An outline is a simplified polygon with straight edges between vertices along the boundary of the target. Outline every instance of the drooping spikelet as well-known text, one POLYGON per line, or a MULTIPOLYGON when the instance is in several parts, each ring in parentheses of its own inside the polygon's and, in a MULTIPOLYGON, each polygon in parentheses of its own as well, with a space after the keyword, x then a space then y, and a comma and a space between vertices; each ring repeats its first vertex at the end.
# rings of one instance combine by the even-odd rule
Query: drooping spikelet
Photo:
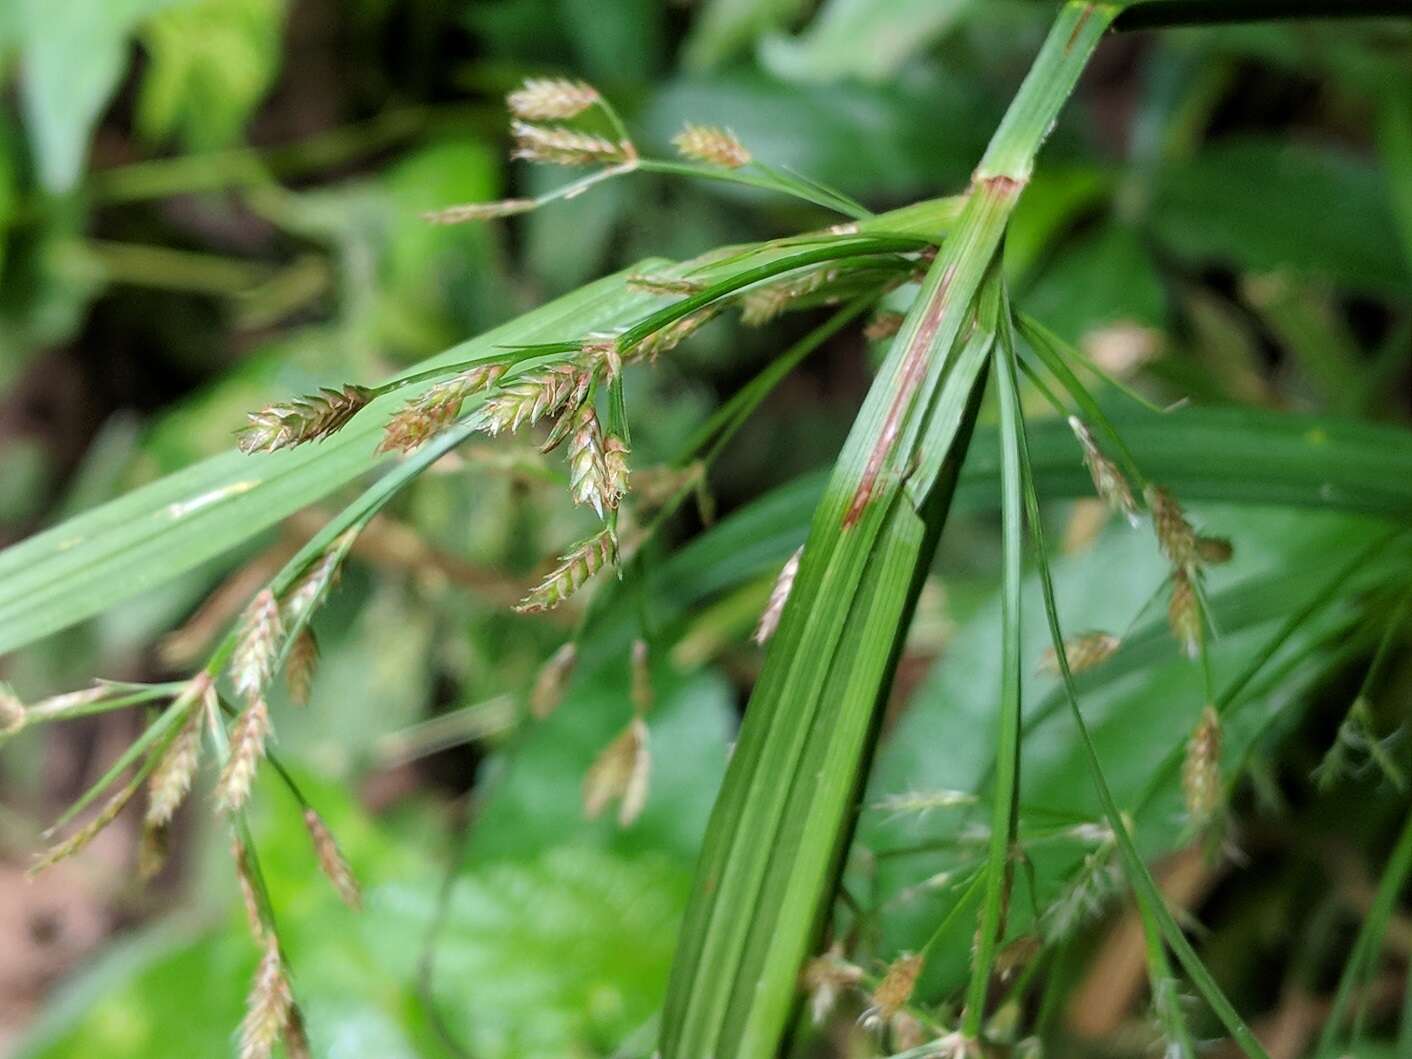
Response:
POLYGON ((237 432, 237 446, 243 453, 270 452, 328 437, 339 430, 373 398, 374 392, 364 387, 350 384, 338 389, 323 388, 318 393, 299 397, 290 402, 278 403, 248 415, 248 424, 237 432))
POLYGON ((657 356, 675 348, 716 316, 720 310, 717 305, 711 305, 689 314, 654 332, 634 345, 629 352, 633 360, 655 360, 657 356))
POLYGON ((143 778, 141 772, 107 801, 97 815, 66 839, 54 845, 39 855, 28 870, 28 874, 33 877, 54 864, 75 854, 84 848, 117 817, 142 786, 143 778))
POLYGON ((285 663, 285 680, 291 703, 302 706, 308 704, 319 657, 318 642, 312 630, 306 626, 298 634, 291 645, 285 663))
POLYGON ((356 910, 361 908, 361 895, 359 886, 350 866, 341 851, 333 835, 319 814, 313 808, 307 808, 304 813, 304 820, 321 869, 345 904, 356 910))
POLYGON ((1220 717, 1214 707, 1208 704, 1203 710, 1201 716, 1188 741, 1182 775, 1186 809, 1193 822, 1199 825, 1207 823, 1220 805, 1222 795, 1221 762, 1222 731, 1220 717))
POLYGON ((924 965, 924 957, 920 954, 903 953, 889 966, 884 977, 872 995, 870 1005, 859 1019, 866 1028, 880 1028, 888 1023, 909 1001, 924 965))
POLYGON ((1191 577, 1182 568, 1173 573, 1168 615, 1171 630, 1186 657, 1194 659, 1200 656, 1203 630, 1199 603, 1191 577))
POLYGON ((378 448, 378 452, 399 451, 405 453, 412 451, 455 421, 466 398, 493 385, 506 370, 506 365, 497 363, 477 366, 436 384, 401 408, 389 420, 384 430, 384 437, 378 448))
POLYGON ((631 143, 611 141, 602 137, 562 127, 536 125, 517 120, 511 122, 511 131, 516 143, 511 157, 541 163, 572 166, 627 162, 636 156, 631 143))
POLYGON ((687 122, 671 142, 682 156, 691 160, 731 169, 739 168, 749 163, 753 157, 731 130, 719 126, 701 125, 687 122))
POLYGON ((924 817, 935 810, 975 804, 977 796, 968 792, 945 788, 903 792, 885 796, 872 804, 873 809, 890 812, 897 815, 914 814, 924 817))
POLYGON ((827 952, 808 961, 801 975, 801 982, 808 995, 811 1018, 815 1025, 822 1025, 834 1009, 840 996, 847 990, 857 985, 863 977, 862 969, 844 959, 842 947, 836 942, 827 952))
POLYGON ((835 269, 823 268, 814 270, 802 276, 793 277, 752 289, 742 297, 741 322, 748 326, 760 326, 773 320, 789 309, 792 304, 836 280, 839 272, 835 269))
POLYGON ((547 718, 558 706, 577 661, 576 643, 569 641, 559 647, 540 669, 530 694, 529 703, 531 714, 538 719, 547 718))
POLYGON ((1233 556, 1234 551, 1232 542, 1228 538, 1216 536, 1198 536, 1196 542, 1196 551, 1198 560, 1204 565, 1221 565, 1230 561, 1233 556))
POLYGON ((562 557, 560 563, 514 608, 523 613, 532 613, 551 609, 576 592, 596 573, 616 559, 616 548, 611 531, 605 530, 576 544, 562 557))
POLYGON ((148 826, 154 828, 162 827, 169 823, 190 789, 199 765, 202 733, 208 707, 216 692, 208 674, 201 673, 191 681, 181 698, 186 700, 187 717, 178 733, 149 778, 149 800, 145 819, 148 826))
POLYGON ((603 448, 603 457, 606 479, 605 503, 608 508, 616 509, 628 491, 630 473, 627 458, 631 452, 625 441, 616 434, 608 434, 604 441, 603 448))
POLYGON ((218 808, 229 813, 239 812, 247 802, 257 768, 266 751, 266 746, 273 729, 265 699, 257 697, 240 714, 231 731, 229 758, 217 782, 216 797, 218 808))
POLYGON ((256 594, 242 616, 231 663, 231 677, 237 691, 246 697, 253 698, 259 696, 271 677, 283 631, 278 603, 273 592, 267 588, 256 594))
POLYGON ((573 118, 596 104, 600 98, 598 91, 585 82, 560 78, 528 78, 506 97, 507 107, 515 117, 532 121, 545 120, 560 120, 573 118))
POLYGON ((287 1024, 292 1004, 292 998, 277 940, 270 936, 265 943, 265 952, 257 968, 239 1032, 239 1059, 269 1059, 287 1024))
POLYGON ((653 294, 668 294, 691 295, 705 289, 705 284, 700 281, 682 277, 638 273, 628 276, 627 283, 629 287, 653 294))
POLYGON ((534 209, 538 204, 535 199, 525 198, 512 198, 496 201, 461 204, 423 213, 423 219, 435 224, 447 225, 508 217, 528 212, 534 209))
MULTIPOLYGON (((1070 670, 1075 675, 1097 666, 1113 655, 1122 644, 1119 638, 1106 632, 1092 631, 1078 634, 1065 640, 1064 647, 1070 670)), ((1043 672, 1057 675, 1060 671, 1057 655, 1052 646, 1044 651, 1040 667, 1043 672)))
POLYGON ((49 722, 65 718, 69 714, 113 695, 115 691, 114 685, 103 682, 99 682, 90 687, 49 696, 24 707, 24 719, 26 724, 49 722))
POLYGON ((312 1051, 308 1040, 302 1012, 297 1004, 292 1004, 290 1009, 283 1036, 283 1042, 288 1059, 312 1059, 312 1051))
POLYGON ((872 316, 864 328, 864 337, 872 342, 879 342, 896 335, 900 329, 905 318, 902 313, 891 310, 878 310, 872 316))
POLYGON ((494 437, 504 430, 514 431, 523 425, 533 425, 545 416, 554 414, 566 405, 577 404, 586 395, 592 376, 575 365, 563 363, 516 377, 493 394, 484 404, 485 430, 494 437))
POLYGON ((646 641, 639 638, 634 641, 631 653, 631 675, 630 694, 634 711, 640 716, 646 714, 652 706, 654 698, 650 667, 649 648, 646 641))
POLYGON ((584 403, 576 413, 568 447, 570 471, 570 491, 575 504, 590 504, 599 516, 603 516, 605 508, 613 506, 609 499, 611 488, 604 456, 602 432, 592 403, 584 403))
POLYGON ((8 684, 0 682, 0 738, 11 736, 22 730, 27 722, 26 710, 23 703, 8 684))
POLYGON ((1176 568, 1187 571, 1197 560, 1197 538, 1180 505, 1168 490, 1150 484, 1145 491, 1145 497, 1151 510, 1155 532, 1161 549, 1176 568))
POLYGON ((318 559, 314 561, 284 594, 282 616, 285 624, 292 624, 304 618, 324 597, 337 582, 343 559, 351 545, 358 530, 350 529, 334 541, 318 559))
POLYGON ((772 589, 766 606, 760 616, 753 638, 756 643, 763 646, 775 633, 797 576, 803 551, 802 545, 794 551, 781 570, 772 589))
POLYGON ((149 882, 159 875, 167 860, 169 848, 170 830, 167 825, 144 824, 139 842, 136 871, 139 881, 149 882))
POLYGON ((1102 451, 1085 423, 1075 416, 1070 416, 1068 422, 1082 449, 1083 460, 1090 473, 1097 494, 1114 511, 1121 514, 1134 526, 1139 524, 1138 508, 1130 486, 1125 476, 1113 461, 1102 451))
POLYGON ((239 837, 234 837, 231 850, 242 899, 242 907, 251 936, 257 944, 264 945, 268 934, 250 868, 246 847, 239 837))
POLYGON ((618 823, 623 827, 630 826, 640 814, 646 802, 650 769, 650 754, 648 744, 648 729, 641 717, 635 716, 621 733, 599 755, 586 774, 583 789, 584 816, 595 820, 612 800, 619 799, 618 823))

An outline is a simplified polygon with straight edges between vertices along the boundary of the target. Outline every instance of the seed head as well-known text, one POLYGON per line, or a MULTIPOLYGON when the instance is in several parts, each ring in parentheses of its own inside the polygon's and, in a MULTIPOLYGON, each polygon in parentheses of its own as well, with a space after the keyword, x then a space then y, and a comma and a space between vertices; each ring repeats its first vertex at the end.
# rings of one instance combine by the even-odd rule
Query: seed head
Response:
POLYGON ((634 641, 631 654, 631 699, 635 713, 640 716, 644 715, 651 709, 654 699, 650 668, 649 647, 645 640, 639 638, 634 641))
POLYGON ((599 102, 600 96, 596 89, 584 82, 560 78, 529 78, 506 98, 507 107, 515 117, 532 121, 543 120, 561 120, 575 117, 599 102))
POLYGON ((277 940, 271 936, 265 940, 265 953, 257 969, 239 1032, 239 1059, 270 1059, 276 1044, 287 1025, 292 1004, 292 998, 277 940))
MULTIPOLYGON (((1120 639, 1106 632, 1090 631, 1072 637, 1064 641, 1065 653, 1071 673, 1077 674, 1101 664, 1114 654, 1121 645, 1120 639)), ((1055 651, 1051 646, 1045 650, 1041 663, 1041 671, 1052 674, 1058 674, 1060 669, 1055 651)))
POLYGON ((434 224, 445 225, 502 218, 528 212, 536 208, 538 204, 535 199, 521 198, 512 198, 497 201, 461 204, 421 214, 423 219, 434 224))
POLYGON ((16 734, 24 728, 27 720, 26 710, 23 703, 8 684, 0 681, 0 740, 16 734))
POLYGON ((1209 822, 1220 804, 1222 795, 1221 764, 1222 729, 1219 713, 1209 704, 1203 708, 1201 716, 1188 741, 1182 776, 1187 811, 1194 823, 1201 825, 1209 822))
POLYGON ((265 755, 267 742, 273 731, 267 704, 264 699, 256 697, 238 717, 232 729, 230 743, 230 755, 217 783, 216 798, 218 808, 230 814, 242 809, 248 800, 256 771, 260 761, 265 755))
POLYGON ((636 152, 627 141, 616 143, 601 137, 558 126, 542 126, 516 120, 511 122, 511 131, 516 143, 511 157, 540 163, 573 166, 629 162, 636 157, 636 152))
POLYGON ((554 414, 567 404, 577 404, 586 395, 592 376, 574 365, 565 363, 553 365, 542 370, 518 376, 495 392, 484 404, 485 430, 494 437, 504 430, 515 431, 522 425, 533 425, 545 416, 554 414))
POLYGON ((569 443, 570 489, 575 504, 590 504, 599 516, 603 516, 605 508, 613 506, 608 500, 611 489, 604 457, 602 432, 592 404, 586 403, 576 413, 569 443))
POLYGON ((313 808, 306 808, 304 818, 321 870, 331 882, 339 896, 348 907, 357 910, 361 908, 361 896, 359 886, 350 866, 341 851, 333 835, 318 813, 313 808))
POLYGON ((811 1018, 815 1025, 822 1025, 834 1008, 840 995, 860 982, 863 975, 862 969, 844 959, 841 946, 836 943, 827 952, 808 961, 802 973, 802 983, 809 996, 811 1018))
POLYGON ((98 814, 68 838, 56 844, 38 856, 26 873, 32 878, 54 864, 75 854, 85 847, 118 816, 142 785, 143 778, 140 772, 126 786, 110 797, 98 814))
POLYGON ((742 299, 741 322, 748 326, 760 326, 773 320, 784 313, 796 302, 836 280, 838 273, 836 269, 825 268, 814 270, 800 277, 795 277, 749 290, 742 299))
POLYGON ((606 476, 605 504, 610 508, 616 509, 628 491, 630 471, 627 460, 630 450, 622 438, 614 434, 610 434, 604 439, 603 452, 603 459, 606 476))
POLYGON ((140 881, 149 882, 159 875, 167 860, 170 840, 169 828, 165 825, 155 825, 144 823, 139 843, 136 872, 140 881))
POLYGON ((326 595, 337 584, 343 558, 351 546, 357 530, 349 530, 331 544, 319 559, 312 563, 284 595, 282 617, 285 624, 293 624, 305 617, 326 595))
POLYGON ((699 125, 688 122, 672 141, 680 154, 687 159, 730 169, 740 168, 752 160, 751 154, 731 131, 723 127, 710 125, 699 125))
POLYGON ((291 645, 285 664, 285 678, 290 700, 296 705, 303 706, 308 704, 319 657, 319 649, 317 639, 310 628, 304 627, 291 645))
POLYGON ((864 327, 864 337, 871 342, 879 342, 895 336, 899 331, 905 318, 903 314, 892 310, 878 310, 864 327))
POLYGON ((552 609, 579 590, 595 573, 616 560, 616 546, 610 531, 605 530, 576 544, 562 557, 560 563, 514 608, 521 613, 533 613, 552 609))
POLYGON ((890 812, 894 814, 915 814, 925 816, 934 810, 974 804, 977 800, 976 795, 963 791, 948 789, 936 789, 934 790, 912 791, 884 796, 872 805, 873 809, 890 812))
POLYGON ((569 679, 577 662, 576 646, 572 640, 559 647, 540 669, 530 695, 529 704, 532 715, 541 720, 547 718, 558 707, 569 679))
POLYGON ((687 278, 637 273, 629 276, 627 280, 628 286, 648 293, 662 295, 668 294, 691 295, 705 289, 705 283, 687 278))
POLYGON ((459 414, 466 397, 490 387, 502 376, 507 366, 498 363, 477 366, 436 384, 401 408, 388 420, 378 452, 396 451, 409 453, 453 423, 459 414))
POLYGON ((1190 569, 1197 560, 1197 538, 1180 505, 1169 491, 1161 487, 1149 485, 1144 493, 1151 511, 1156 535, 1161 549, 1176 568, 1184 570, 1190 569))
POLYGON ((1198 559, 1203 565, 1221 565, 1231 560, 1233 556, 1233 546, 1231 541, 1227 538, 1215 536, 1198 536, 1196 542, 1196 551, 1198 559))
POLYGON ((260 591, 247 607, 241 619, 236 646, 231 660, 231 676, 237 691, 248 698, 258 697, 271 677, 283 632, 278 603, 273 592, 267 588, 260 591))
POLYGON ((242 906, 252 938, 260 945, 265 945, 267 933, 260 904, 250 871, 247 852, 243 842, 238 838, 232 838, 232 854, 242 898, 242 906))
POLYGON ((654 361, 660 353, 669 352, 715 317, 720 310, 718 306, 711 305, 681 318, 652 333, 632 347, 629 353, 633 360, 649 359, 654 361))
POLYGON ((870 1005, 859 1020, 867 1028, 882 1028, 909 1002, 924 965, 924 957, 920 954, 910 954, 904 953, 891 964, 872 996, 870 1005))
POLYGON ((1180 569, 1173 573, 1168 615, 1170 628, 1186 656, 1193 659, 1199 657, 1203 633, 1199 603, 1190 575, 1180 569))
POLYGON ((584 815, 591 820, 598 817, 610 801, 619 799, 618 823, 622 827, 629 827, 640 814, 646 802, 650 769, 650 755, 648 747, 648 729, 641 718, 635 716, 623 731, 599 754, 586 775, 583 788, 584 815))
POLYGON ((237 447, 244 453, 270 452, 326 438, 339 430, 373 398, 373 392, 367 388, 350 384, 338 389, 323 388, 316 394, 302 396, 290 402, 278 403, 248 415, 248 424, 237 432, 237 447))
POLYGON ((1138 525, 1139 519, 1137 505, 1127 479, 1112 460, 1102 452, 1087 425, 1075 416, 1070 416, 1068 422, 1082 449, 1084 463, 1089 471, 1097 493, 1113 511, 1120 513, 1134 526, 1138 525))
POLYGON ((799 570, 803 549, 802 545, 794 551, 781 570, 772 589, 766 606, 759 619, 753 638, 757 644, 762 646, 768 642, 777 629, 799 570))
POLYGON ((145 823, 151 828, 159 828, 168 824, 190 790, 199 765, 202 733, 208 705, 215 693, 210 677, 203 673, 192 679, 191 685, 198 685, 195 694, 186 707, 188 715, 180 730, 149 778, 149 797, 145 823), (197 695, 201 701, 194 701, 197 695))

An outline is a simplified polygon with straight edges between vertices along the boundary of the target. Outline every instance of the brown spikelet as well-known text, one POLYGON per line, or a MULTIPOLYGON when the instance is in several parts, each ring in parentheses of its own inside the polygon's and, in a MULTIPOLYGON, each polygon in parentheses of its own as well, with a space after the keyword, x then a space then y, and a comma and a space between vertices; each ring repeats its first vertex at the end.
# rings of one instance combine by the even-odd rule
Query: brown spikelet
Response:
POLYGON ((633 360, 655 360, 658 355, 672 350, 715 317, 720 311, 718 306, 711 305, 681 318, 652 333, 632 347, 629 353, 633 360))
POLYGON ((530 713, 538 719, 546 719, 558 706, 577 661, 577 649, 573 641, 569 641, 558 648, 539 670, 529 698, 530 713))
POLYGON ((287 1025, 292 1004, 292 998, 277 941, 270 936, 265 943, 265 951, 256 972, 246 1006, 246 1013, 239 1030, 239 1059, 270 1059, 276 1045, 287 1025))
POLYGON ((1151 511, 1155 532, 1161 549, 1174 566, 1180 569, 1191 569, 1197 558, 1197 547, 1196 534, 1186 518, 1180 505, 1169 491, 1161 487, 1149 485, 1144 494, 1151 511))
POLYGON ((283 631, 278 604, 272 591, 267 588, 257 593, 242 615, 230 669, 232 680, 237 691, 247 697, 257 697, 271 678, 283 631))
POLYGON ((596 573, 616 559, 616 548, 611 531, 605 530, 576 544, 562 557, 560 562, 514 609, 523 613, 533 613, 551 609, 576 592, 596 573))
POLYGON ((682 156, 691 160, 731 169, 740 168, 752 160, 751 154, 731 131, 719 126, 694 124, 687 122, 672 142, 682 156))
POLYGON ((506 97, 507 107, 515 117, 532 121, 545 120, 561 120, 575 117, 596 104, 601 99, 597 90, 585 82, 560 78, 528 78, 521 86, 506 97))
POLYGON ((502 218, 525 213, 535 209, 538 204, 535 199, 523 198, 513 198, 496 201, 461 204, 423 213, 421 218, 434 224, 447 225, 502 218))
POLYGON ((1101 450, 1086 424, 1075 416, 1070 416, 1068 422, 1081 447, 1084 463, 1090 473, 1096 493, 1115 512, 1121 514, 1135 527, 1139 522, 1138 508, 1130 486, 1125 476, 1115 463, 1101 450))
POLYGON ((436 384, 406 404, 390 418, 384 429, 384 435, 377 452, 410 452, 452 424, 459 414, 466 398, 493 385, 506 370, 506 366, 498 363, 477 366, 436 384))
POLYGON ((596 413, 591 404, 586 403, 576 412, 569 440, 570 490, 575 504, 590 504, 601 518, 606 508, 614 506, 609 502, 610 486, 603 448, 603 437, 596 413))
POLYGON ((325 597, 329 590, 337 584, 342 560, 358 531, 351 529, 334 541, 319 559, 313 562, 285 593, 282 602, 282 616, 285 623, 292 624, 306 616, 325 597))
POLYGON ((630 471, 627 458, 630 454, 630 450, 623 439, 617 435, 611 434, 604 439, 603 458, 606 475, 605 503, 609 508, 616 509, 628 491, 630 471))
POLYGON ((554 414, 567 404, 576 404, 586 393, 592 376, 572 364, 556 364, 544 369, 518 376, 498 389, 485 403, 485 430, 494 437, 504 430, 514 431, 523 425, 533 425, 545 416, 554 414))
POLYGON ((618 824, 623 827, 630 826, 640 814, 646 802, 650 769, 650 757, 647 726, 640 717, 635 716, 623 731, 599 755, 586 773, 583 789, 584 814, 589 820, 598 818, 611 800, 619 799, 618 824))
POLYGON ((136 872, 139 881, 148 882, 157 877, 165 865, 168 857, 170 835, 168 826, 144 823, 139 843, 136 872))
POLYGON ((1199 604, 1191 578, 1184 570, 1178 569, 1173 575, 1168 614, 1170 628, 1186 657, 1194 659, 1199 657, 1203 633, 1199 604))
POLYGON ((296 1003, 291 1005, 283 1036, 283 1042, 288 1059, 312 1059, 312 1054, 301 1009, 296 1003))
POLYGON ((862 969, 844 959, 841 946, 836 943, 824 954, 813 958, 807 962, 801 976, 801 983, 808 994, 811 1018, 815 1025, 822 1025, 831 1013, 842 993, 858 984, 863 976, 862 969))
POLYGON ((802 545, 794 551, 781 570, 771 591, 769 599, 760 617, 753 635, 754 642, 762 646, 768 642, 777 629, 798 573, 803 551, 802 545))
POLYGON ((705 289, 705 283, 687 278, 637 273, 629 276, 627 282, 629 287, 653 294, 668 294, 691 295, 705 289))
POLYGON ((861 1020, 864 1025, 870 1027, 880 1027, 887 1024, 909 1001, 924 965, 924 957, 920 954, 903 953, 889 966, 884 977, 872 994, 870 1006, 864 1013, 861 1020))
POLYGON ((1205 565, 1221 565, 1232 560, 1234 551, 1232 542, 1227 538, 1215 536, 1198 536, 1196 542, 1196 551, 1198 560, 1205 565))
POLYGON ((71 712, 107 698, 114 693, 114 686, 100 682, 90 687, 46 697, 23 708, 25 724, 31 724, 61 719, 71 712))
POLYGON ((1204 824, 1210 820, 1219 806, 1222 797, 1221 762, 1222 733, 1220 717, 1214 707, 1208 704, 1203 710, 1200 718, 1189 739, 1182 771, 1183 787, 1187 811, 1194 823, 1204 824))
POLYGON ((879 342, 895 336, 900 329, 905 318, 902 313, 890 310, 878 310, 872 316, 864 328, 864 337, 871 342, 879 342))
POLYGON ((824 268, 812 271, 801 277, 794 277, 752 289, 742 297, 741 322, 748 326, 760 326, 775 319, 786 311, 796 302, 837 279, 837 270, 824 268))
POLYGON ((248 424, 237 432, 237 447, 244 453, 270 452, 325 438, 338 431, 373 398, 374 392, 364 387, 348 384, 339 389, 324 388, 315 394, 305 395, 288 402, 274 404, 247 416, 248 424))
POLYGON ((637 156, 631 144, 624 141, 616 143, 601 137, 562 127, 536 125, 515 119, 511 124, 511 132, 516 144, 511 157, 540 163, 573 166, 629 162, 637 156))
POLYGON ((260 946, 265 944, 267 933, 262 912, 249 865, 247 851, 242 841, 235 837, 232 841, 232 855, 242 899, 242 908, 252 937, 260 946))
POLYGON ((303 706, 308 704, 319 657, 318 641, 312 630, 305 626, 299 633, 291 645, 285 663, 285 680, 290 699, 295 705, 303 706))
POLYGON ((239 812, 247 802, 259 763, 265 754, 267 741, 273 732, 267 704, 263 698, 255 698, 238 717, 231 730, 230 755, 217 782, 216 799, 218 808, 229 813, 239 812))
POLYGON ((113 822, 142 786, 143 777, 140 773, 110 798, 96 816, 66 839, 52 846, 37 857, 28 870, 28 875, 32 877, 59 862, 77 853, 90 843, 97 835, 113 822))
POLYGON ((322 872, 330 881, 345 904, 356 910, 361 908, 361 893, 356 879, 349 864, 343 855, 333 835, 318 813, 313 808, 307 808, 304 813, 304 819, 322 872))
POLYGON ((0 738, 5 738, 16 734, 24 728, 27 721, 26 709, 23 703, 8 684, 0 682, 0 738))
POLYGON ((192 700, 187 707, 189 715, 149 779, 149 798, 145 820, 149 827, 162 827, 169 823, 190 789, 199 765, 202 733, 206 714, 206 698, 215 694, 209 676, 203 673, 193 679, 192 684, 203 681, 204 685, 196 691, 201 701, 192 700))
POLYGON ((645 640, 639 638, 634 641, 631 653, 631 700, 635 713, 640 716, 645 714, 652 708, 654 697, 650 667, 649 647, 645 640))
MULTIPOLYGON (((1065 653, 1071 672, 1076 675, 1101 664, 1114 654, 1121 645, 1120 638, 1106 632, 1092 631, 1078 634, 1064 641, 1065 653)), ((1052 646, 1045 650, 1041 662, 1040 671, 1057 675, 1060 671, 1056 653, 1052 646)))

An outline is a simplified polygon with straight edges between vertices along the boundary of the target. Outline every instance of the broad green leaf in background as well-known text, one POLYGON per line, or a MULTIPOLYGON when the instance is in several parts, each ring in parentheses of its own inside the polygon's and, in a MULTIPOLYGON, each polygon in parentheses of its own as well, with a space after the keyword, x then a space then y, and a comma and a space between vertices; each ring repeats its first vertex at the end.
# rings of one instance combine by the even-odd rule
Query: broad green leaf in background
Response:
POLYGON ((759 49, 762 66, 783 79, 798 82, 828 82, 853 78, 878 83, 894 76, 905 62, 932 47, 973 5, 973 0, 828 0, 798 37, 770 34, 761 39, 759 49))
POLYGON ((1120 322, 1155 327, 1164 324, 1166 313, 1166 294, 1150 253, 1135 230, 1113 220, 1056 250, 1051 261, 1024 296, 1025 308, 1063 336, 1075 342, 1093 329, 1120 322))
POLYGON ((802 0, 707 0, 700 15, 693 23, 682 52, 681 64, 688 70, 701 71, 717 67, 743 49, 760 34, 788 22, 799 14, 804 7, 802 0))

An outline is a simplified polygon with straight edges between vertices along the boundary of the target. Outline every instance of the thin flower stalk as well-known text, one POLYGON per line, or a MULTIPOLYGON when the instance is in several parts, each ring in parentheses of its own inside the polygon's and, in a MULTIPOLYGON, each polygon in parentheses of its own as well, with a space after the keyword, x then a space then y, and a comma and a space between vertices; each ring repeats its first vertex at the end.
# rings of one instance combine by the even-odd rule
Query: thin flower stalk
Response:
POLYGON ((803 552, 802 545, 793 552, 780 571, 772 588, 768 602, 761 614, 752 638, 759 645, 763 646, 771 639, 777 629, 797 577, 803 552))
POLYGON ((341 899, 349 907, 357 911, 362 905, 360 888, 350 866, 331 831, 315 809, 305 808, 304 820, 321 870, 331 883, 341 899))
POLYGON ((249 422, 237 434, 237 446, 243 453, 271 452, 326 438, 341 429, 376 395, 374 390, 348 383, 339 389, 323 388, 317 393, 300 397, 288 402, 274 404, 248 415, 249 422))
POLYGON ((750 163, 752 159, 751 153, 730 130, 720 126, 695 124, 688 122, 672 141, 681 156, 690 160, 728 169, 737 169, 750 163))
POLYGON ((538 612, 554 608, 581 589, 591 577, 616 559, 616 547, 610 530, 605 530, 575 545, 562 557, 560 563, 516 606, 516 610, 525 613, 538 612))
POLYGON ((263 698, 255 698, 239 716, 232 729, 229 757, 217 782, 216 799, 218 808, 227 813, 235 813, 242 809, 248 800, 259 763, 265 755, 272 728, 268 707, 263 698))
POLYGON ((507 107, 513 116, 527 121, 566 120, 577 116, 600 102, 601 97, 596 89, 582 81, 559 78, 529 78, 517 89, 506 96, 507 107))

